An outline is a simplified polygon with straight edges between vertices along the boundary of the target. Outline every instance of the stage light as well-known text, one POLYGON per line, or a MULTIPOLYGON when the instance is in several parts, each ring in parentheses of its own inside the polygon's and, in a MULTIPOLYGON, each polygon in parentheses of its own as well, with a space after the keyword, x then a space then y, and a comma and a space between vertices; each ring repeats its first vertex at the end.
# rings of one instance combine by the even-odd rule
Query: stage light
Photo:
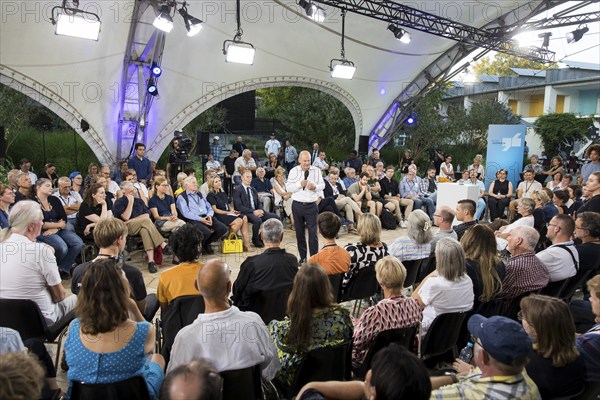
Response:
POLYGON ((162 72, 162 68, 155 62, 153 62, 151 68, 151 72, 154 77, 158 77, 161 76, 162 72))
POLYGON ((167 4, 160 7, 159 15, 154 19, 153 26, 158 29, 167 33, 169 33, 173 28, 173 20, 170 14, 170 8, 167 4))
POLYGON ((589 31, 589 28, 585 25, 582 29, 581 26, 577 29, 573 31, 566 34, 566 39, 569 44, 574 43, 580 40, 583 36, 583 35, 589 31))
POLYGON ((538 34, 538 38, 542 38, 543 40, 541 47, 544 48, 548 48, 549 46, 550 36, 551 38, 552 34, 551 32, 544 32, 546 33, 542 33, 538 34))
POLYGON ((344 42, 345 38, 345 20, 346 10, 342 10, 341 14, 342 18, 341 46, 341 59, 331 59, 329 67, 330 67, 331 77, 335 78, 348 79, 352 79, 354 74, 356 70, 354 63, 346 59, 345 54, 344 42))
POLYGON ((203 21, 190 15, 187 11, 187 6, 186 8, 185 2, 182 7, 178 11, 182 17, 184 21, 187 31, 188 31, 187 36, 192 37, 199 33, 201 30, 203 21))
POLYGON ((402 43, 406 44, 410 43, 411 39, 411 35, 406 31, 405 30, 398 26, 393 24, 389 24, 387 28, 389 30, 394 34, 395 38, 401 42, 402 43))
POLYGON ((224 41, 222 51, 225 56, 226 62, 239 63, 250 65, 254 64, 253 63, 256 50, 252 44, 242 41, 242 36, 243 32, 241 28, 240 8, 240 0, 236 0, 236 18, 237 26, 236 33, 233 39, 224 41))
POLYGON ((98 41, 101 24, 100 17, 96 14, 78 9, 79 1, 73 1, 73 7, 67 7, 67 2, 64 0, 62 6, 56 6, 51 9, 51 23, 56 26, 55 34, 94 40, 98 41))
POLYGON ((416 123, 416 119, 414 115, 411 115, 406 118, 405 123, 410 126, 414 125, 416 123))
POLYGON ((158 90, 155 81, 153 77, 149 77, 151 78, 148 80, 147 91, 150 95, 154 96, 158 95, 158 90))
POLYGON ((311 2, 312 1, 299 0, 298 4, 304 9, 307 16, 313 20, 320 23, 325 21, 326 14, 323 8, 311 2))

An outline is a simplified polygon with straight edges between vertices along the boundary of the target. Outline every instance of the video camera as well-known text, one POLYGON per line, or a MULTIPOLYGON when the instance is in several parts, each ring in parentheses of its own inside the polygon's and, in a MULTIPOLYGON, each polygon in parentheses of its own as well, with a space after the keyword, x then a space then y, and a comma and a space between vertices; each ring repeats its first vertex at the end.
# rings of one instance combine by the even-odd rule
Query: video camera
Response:
POLYGON ((189 162, 189 154, 192 148, 193 144, 192 139, 187 136, 181 131, 175 131, 174 136, 173 143, 177 140, 178 144, 173 146, 173 152, 178 162, 189 162))

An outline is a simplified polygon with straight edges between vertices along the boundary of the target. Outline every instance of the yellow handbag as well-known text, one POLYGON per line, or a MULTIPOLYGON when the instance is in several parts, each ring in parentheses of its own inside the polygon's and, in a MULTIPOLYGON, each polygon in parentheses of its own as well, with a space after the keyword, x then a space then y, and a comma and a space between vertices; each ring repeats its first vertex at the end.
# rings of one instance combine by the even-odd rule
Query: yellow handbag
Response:
POLYGON ((243 247, 242 240, 238 238, 235 233, 231 233, 227 239, 223 239, 222 244, 222 254, 240 253, 244 252, 243 251, 243 247))

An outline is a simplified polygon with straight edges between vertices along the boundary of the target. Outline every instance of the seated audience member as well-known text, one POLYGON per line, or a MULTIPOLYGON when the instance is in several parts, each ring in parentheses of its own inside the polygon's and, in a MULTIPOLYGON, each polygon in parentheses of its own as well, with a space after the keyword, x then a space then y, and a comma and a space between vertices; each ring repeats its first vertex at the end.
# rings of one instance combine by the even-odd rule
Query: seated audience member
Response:
POLYGON ((588 381, 600 382, 600 294, 600 274, 597 274, 587 282, 587 287, 590 293, 590 300, 592 311, 595 316, 595 324, 590 330, 576 338, 576 345, 583 358, 585 365, 585 380, 588 381))
POLYGON ((23 201, 16 204, 11 210, 9 217, 9 227, 0 231, 0 259, 2 263, 0 270, 0 299, 25 299, 34 301, 38 306, 48 326, 52 327, 72 318, 71 313, 78 298, 74 295, 67 295, 62 285, 55 257, 51 247, 41 242, 36 242, 36 238, 40 235, 43 222, 43 215, 38 203, 31 201, 23 201))
POLYGON ((92 162, 88 166, 87 171, 88 173, 85 178, 83 183, 84 191, 89 187, 93 180, 95 180, 98 175, 99 171, 97 164, 96 164, 92 162))
POLYGON ((271 219, 262 224, 260 235, 266 247, 265 251, 261 254, 249 257, 241 264, 239 274, 233 285, 232 302, 242 311, 251 310, 260 292, 289 288, 291 290, 294 278, 298 270, 298 261, 295 255, 288 253, 280 246, 283 239, 283 224, 277 219, 271 219))
POLYGON ((19 172, 17 179, 17 189, 15 193, 15 203, 23 200, 27 200, 31 198, 32 184, 29 174, 25 172, 19 172))
POLYGON ((423 312, 422 333, 424 335, 435 318, 439 315, 446 313, 468 311, 472 309, 474 301, 473 284, 466 272, 464 252, 458 241, 450 238, 443 238, 438 241, 435 252, 436 258, 436 269, 423 280, 415 290, 412 297, 417 300, 423 312))
POLYGON ((429 257, 431 251, 431 247, 430 243, 433 237, 432 224, 427 214, 419 209, 414 211, 408 216, 407 232, 407 236, 402 236, 396 239, 389 247, 389 254, 395 257, 401 261, 406 261, 423 259, 429 257))
POLYGON ((482 166, 483 157, 481 154, 477 154, 474 158, 473 160, 473 164, 469 165, 467 168, 468 171, 473 170, 475 170, 477 175, 476 176, 478 180, 483 181, 485 180, 485 169, 483 165, 482 166))
POLYGON ((204 176, 204 183, 200 186, 199 191, 205 198, 207 197, 209 190, 208 186, 208 182, 218 174, 213 170, 206 170, 204 176))
POLYGON ((534 180, 534 173, 531 171, 525 171, 523 175, 524 180, 520 182, 517 188, 517 200, 512 200, 509 204, 509 213, 510 221, 514 221, 516 217, 517 207, 519 203, 518 200, 525 198, 530 198, 533 192, 542 190, 542 185, 538 182, 534 180))
POLYGON ((124 176, 124 181, 131 182, 137 194, 135 195, 142 200, 147 207, 148 203, 148 189, 146 185, 139 182, 136 172, 132 169, 128 169, 124 176))
POLYGON ((177 181, 175 185, 174 197, 177 198, 181 193, 185 191, 184 184, 183 182, 188 175, 187 174, 183 172, 179 172, 176 177, 177 181))
POLYGON ((165 177, 159 176, 154 181, 155 192, 149 200, 149 203, 148 207, 150 210, 156 226, 161 232, 173 232, 185 225, 184 221, 178 218, 178 215, 174 198, 168 193, 170 186, 165 177))
POLYGON ((80 206, 76 221, 75 232, 81 237, 87 240, 93 240, 93 231, 98 222, 112 216, 112 204, 106 200, 106 194, 103 186, 93 182, 85 193, 84 199, 80 206))
POLYGON ((72 185, 72 190, 77 193, 83 198, 84 194, 83 178, 80 172, 76 171, 74 172, 73 172, 69 175, 69 179, 71 179, 72 185))
POLYGON ((430 398, 431 390, 431 382, 425 365, 412 353, 403 347, 396 344, 392 344, 377 353, 372 359, 372 368, 368 371, 364 382, 356 381, 340 382, 336 381, 322 382, 310 382, 303 387, 295 399, 301 400, 318 400, 331 399, 348 400, 365 399, 426 400, 430 398))
POLYGON ((156 273, 158 269, 155 263, 155 253, 162 258, 162 250, 166 245, 165 241, 152 222, 150 218, 150 212, 144 202, 139 198, 135 197, 136 190, 131 182, 125 180, 121 185, 123 196, 115 201, 113 208, 113 215, 126 223, 129 235, 139 235, 142 239, 143 244, 148 260, 148 269, 150 273, 156 273))
POLYGON ((495 232, 497 244, 499 250, 504 250, 507 245, 507 239, 511 231, 517 227, 524 226, 531 227, 535 227, 535 220, 533 214, 532 214, 535 209, 535 201, 531 198, 518 199, 518 206, 517 208, 519 213, 522 217, 508 225, 502 226, 495 232))
POLYGON ((458 377, 453 374, 431 378, 433 388, 432 399, 459 399, 463 400, 480 399, 511 399, 532 400, 541 398, 538 389, 531 378, 526 374, 525 369, 532 347, 532 341, 519 323, 503 316, 495 316, 488 318, 475 314, 469 318, 467 326, 469 331, 474 338, 473 360, 477 367, 469 373, 470 368, 467 363, 466 372, 461 370, 463 376, 458 377))
MULTIPOLYGON (((116 201, 115 195, 108 190, 109 186, 109 179, 101 175, 98 175, 93 181, 92 183, 96 183, 103 186, 105 190, 106 200, 111 206, 114 205, 115 199, 116 201)), ((120 196, 122 196, 122 192, 121 191, 120 196)))
POLYGON ((421 180, 420 186, 422 192, 424 196, 430 198, 435 205, 437 202, 437 189, 436 174, 437 170, 436 170, 435 166, 430 166, 427 170, 426 174, 421 180))
MULTIPOLYGON (((257 166, 255 161, 250 150, 248 149, 244 149, 236 160, 234 165, 235 167, 235 171, 233 175, 233 182, 238 186, 242 184, 242 172, 245 170, 250 170, 251 174, 255 173, 257 166)), ((292 157, 295 161, 296 156, 292 157)), ((250 182, 249 182, 247 186, 250 186, 250 182)))
POLYGON ((197 359, 185 364, 183 364, 172 370, 166 375, 162 385, 159 398, 162 400, 189 400, 193 399, 210 400, 222 400, 222 393, 223 379, 210 362, 204 359, 197 359))
POLYGON ((552 201, 556 209, 558 214, 568 214, 569 208, 568 203, 570 199, 567 190, 555 190, 554 192, 552 201))
POLYGON ((36 238, 37 241, 48 244, 54 249, 60 273, 62 278, 68 278, 74 262, 75 258, 80 252, 83 246, 82 240, 76 233, 66 229, 67 223, 67 216, 60 200, 52 195, 52 184, 48 179, 42 178, 37 180, 35 187, 35 200, 41 207, 44 218, 41 235, 36 238))
POLYGON ((586 271, 593 270, 597 271, 600 266, 600 214, 592 212, 579 213, 575 222, 575 229, 574 236, 580 240, 581 240, 581 244, 577 245, 576 248, 579 255, 579 268, 586 271))
POLYGON ((111 175, 111 179, 119 185, 124 180, 123 176, 125 172, 126 172, 128 168, 126 160, 123 160, 118 163, 118 165, 117 169, 113 171, 111 175))
POLYGON ((227 231, 227 226, 214 217, 214 211, 210 204, 202 194, 198 192, 198 185, 195 176, 188 176, 184 181, 185 190, 178 196, 176 204, 181 216, 187 222, 195 225, 202 233, 204 239, 203 248, 203 253, 208 254, 214 254, 211 244, 221 238, 227 231))
POLYGON ((354 183, 358 182, 359 179, 356 176, 356 171, 354 168, 350 167, 346 167, 345 169, 344 167, 344 172, 345 176, 342 181, 346 189, 346 190, 354 183))
POLYGON ((107 191, 111 193, 116 198, 121 196, 119 184, 120 184, 120 182, 116 182, 112 177, 111 170, 110 172, 110 167, 107 165, 102 165, 100 175, 106 179, 107 181, 107 191))
POLYGON ((505 299, 505 305, 507 305, 515 298, 523 294, 539 290, 543 288, 548 284, 549 278, 545 265, 537 258, 534 252, 535 247, 539 239, 539 234, 534 228, 526 226, 519 226, 510 231, 507 241, 507 249, 511 256, 506 263, 506 275, 502 283, 502 292, 505 299))
POLYGON ((231 232, 234 233, 241 231, 243 242, 243 251, 250 251, 250 242, 248 222, 247 216, 239 214, 240 212, 232 208, 228 197, 222 188, 222 182, 220 176, 215 176, 208 182, 209 186, 209 192, 206 199, 210 204, 214 212, 214 217, 224 224, 229 227, 231 232))
POLYGON ((0 184, 0 229, 7 228, 9 224, 8 219, 9 210, 15 202, 15 194, 9 185, 0 184))
POLYGON ((231 291, 230 267, 220 259, 211 259, 199 270, 196 280, 198 289, 204 298, 205 309, 192 324, 181 329, 174 340, 167 372, 172 371, 180 365, 199 358, 205 358, 212 362, 218 372, 247 368, 252 366, 259 365, 265 379, 272 380, 280 368, 276 348, 262 319, 256 314, 252 312, 243 312, 229 303, 229 295, 231 291))
POLYGON ((269 325, 269 330, 278 351, 281 368, 276 379, 288 388, 293 382, 296 372, 306 353, 319 348, 339 345, 351 339, 353 328, 348 309, 335 303, 327 276, 320 266, 310 263, 301 267, 294 280, 293 287, 288 300, 287 311, 288 317, 281 321, 273 320, 269 325))
POLYGON ((455 212, 451 208, 447 206, 441 206, 436 209, 433 220, 434 224, 439 227, 438 231, 434 234, 430 243, 431 249, 430 255, 434 254, 436 245, 439 240, 444 237, 449 237, 458 240, 458 237, 456 233, 452 228, 452 224, 454 220, 455 216, 455 212))
POLYGON ((381 195, 385 200, 393 202, 395 205, 395 211, 397 220, 401 228, 406 228, 406 221, 413 209, 414 204, 413 200, 403 198, 400 196, 398 183, 393 179, 394 171, 393 166, 388 166, 385 171, 385 176, 379 180, 381 188, 381 195), (405 206, 405 211, 403 216, 401 210, 401 206, 405 206))
POLYGON ((485 193, 485 187, 483 182, 477 178, 477 171, 473 169, 468 171, 469 176, 468 179, 465 183, 465 185, 469 185, 478 186, 480 190, 478 199, 476 203, 476 207, 475 220, 480 221, 485 211, 486 207, 486 203, 483 197, 485 193))
POLYGON ((357 227, 359 236, 359 242, 347 244, 344 248, 349 253, 351 258, 349 271, 344 276, 342 284, 343 288, 347 287, 352 279, 356 276, 361 268, 374 268, 377 261, 385 256, 389 255, 387 245, 381 241, 381 233, 382 229, 380 219, 371 213, 366 213, 359 219, 357 227))
POLYGON ((8 400, 27 399, 38 399, 42 398, 42 391, 44 384, 44 378, 45 374, 44 369, 38 360, 33 355, 22 352, 8 352, 6 353, 0 353, 0 398, 8 400))
POLYGON ((584 381, 584 364, 575 345, 575 325, 567 304, 560 299, 536 294, 521 299, 521 313, 520 317, 524 329, 533 341, 533 352, 529 355, 530 360, 526 367, 527 373, 536 384, 543 398, 565 397, 577 394, 583 389, 584 381))
POLYGON ((551 162, 550 169, 547 171, 542 172, 546 175, 554 176, 557 172, 563 173, 564 172, 563 161, 561 157, 559 156, 555 156, 551 158, 550 164, 551 162))
POLYGON ((404 282, 406 277, 406 270, 402 263, 392 256, 386 256, 377 262, 375 267, 377 280, 383 291, 383 299, 366 310, 355 325, 352 350, 352 361, 353 367, 358 368, 363 364, 368 351, 379 333, 387 330, 407 328, 413 326, 418 326, 422 319, 422 312, 417 300, 402 294, 404 282))
POLYGON ((589 211, 600 212, 600 196, 598 196, 600 193, 600 172, 593 172, 589 177, 586 184, 583 188, 584 192, 584 196, 586 200, 580 208, 576 212, 577 214, 583 212, 589 211))
POLYGON ((513 187, 511 182, 507 178, 507 171, 504 169, 500 169, 496 174, 496 180, 490 184, 488 195, 488 207, 490 211, 490 221, 493 221, 497 218, 501 218, 505 209, 509 205, 513 192, 513 187))
POLYGON ((535 207, 532 213, 534 221, 533 227, 541 233, 545 228, 547 223, 557 214, 557 210, 555 206, 551 204, 551 200, 545 192, 546 191, 538 191, 540 192, 535 192, 531 195, 531 199, 535 202, 535 207))
POLYGON ((69 367, 67 375, 69 382, 69 396, 73 381, 90 382, 97 384, 113 383, 141 375, 145 380, 151 397, 156 399, 164 374, 164 358, 159 354, 154 354, 156 329, 150 323, 145 321, 136 304, 130 297, 129 285, 122 272, 117 266, 115 259, 103 259, 90 264, 84 273, 76 311, 77 318, 72 322, 65 343, 66 362, 69 367))
POLYGON ((41 173, 39 178, 45 178, 51 181, 53 188, 56 188, 57 186, 58 177, 56 173, 56 165, 52 163, 48 163, 44 165, 44 171, 41 173))
POLYGON ((170 240, 170 244, 175 255, 179 261, 179 264, 172 268, 161 273, 157 288, 157 297, 161 308, 161 312, 165 312, 169 304, 178 297, 199 294, 198 288, 194 285, 198 270, 203 266, 199 259, 201 253, 203 238, 202 234, 195 225, 190 224, 186 224, 172 234, 170 240))
POLYGON ((458 201, 455 213, 457 221, 462 222, 452 228, 457 233, 457 240, 460 240, 467 230, 477 224, 477 220, 475 218, 476 208, 476 204, 473 200, 467 199, 458 201))
POLYGON ((536 175, 543 174, 544 170, 542 165, 538 163, 539 159, 538 155, 533 154, 530 158, 530 164, 528 164, 524 167, 523 172, 530 171, 534 173, 536 175))
POLYGON ((35 184, 37 180, 38 179, 36 174, 35 173, 31 171, 31 163, 28 159, 25 158, 21 159, 19 163, 20 168, 20 172, 27 173, 30 178, 31 184, 35 184))
POLYGON ((548 224, 547 238, 552 241, 552 245, 535 255, 544 264, 548 273, 550 282, 560 281, 575 275, 579 267, 579 255, 574 243, 571 239, 575 230, 575 222, 569 215, 559 214, 554 217, 548 224))
POLYGON ((341 221, 338 216, 330 212, 325 212, 318 215, 317 219, 318 231, 323 238, 323 246, 319 252, 309 258, 308 262, 317 264, 322 267, 326 274, 331 275, 348 272, 350 265, 350 254, 343 248, 337 245, 335 239, 338 234, 341 227, 341 221))
POLYGON ((75 231, 76 220, 78 211, 83 200, 79 194, 71 189, 71 180, 67 177, 62 177, 58 179, 57 184, 58 190, 52 195, 59 199, 67 216, 67 225, 66 229, 73 231, 75 231))
POLYGON ((442 178, 448 178, 454 181, 456 178, 455 172, 453 168, 452 161, 453 160, 452 155, 448 154, 446 154, 444 158, 444 162, 441 163, 439 172, 439 176, 442 178))
POLYGON ((465 253, 466 263, 466 272, 473 282, 474 300, 474 311, 482 303, 488 302, 494 300, 502 292, 502 280, 504 279, 506 272, 504 263, 499 258, 494 234, 492 230, 486 226, 482 225, 476 225, 466 232, 460 242, 465 253))
POLYGON ((123 271, 130 287, 132 297, 135 301, 141 313, 146 316, 153 316, 156 312, 158 308, 157 298, 156 294, 147 294, 145 283, 141 271, 136 267, 121 261, 126 243, 127 233, 127 227, 124 222, 116 218, 108 218, 98 222, 94 231, 93 237, 95 243, 99 249, 98 256, 90 262, 86 262, 79 265, 73 270, 73 275, 71 285, 71 292, 76 295, 79 294, 83 278, 85 272, 92 263, 100 260, 107 259, 119 260, 119 266, 123 271))
POLYGON ((241 175, 241 184, 235 188, 233 196, 233 201, 235 209, 248 218, 248 222, 252 224, 252 242, 255 247, 260 248, 265 247, 259 236, 259 231, 262 223, 270 219, 276 219, 277 215, 269 212, 265 212, 262 208, 257 191, 251 186, 252 178, 252 174, 250 170, 244 170, 241 175))
POLYGON ((264 167, 266 171, 266 178, 270 180, 270 179, 274 177, 276 169, 280 167, 283 168, 280 161, 275 153, 271 153, 268 155, 268 159, 265 164, 264 167))
POLYGON ((285 174, 285 169, 282 167, 278 167, 274 172, 274 177, 272 185, 273 186, 274 202, 275 206, 283 208, 285 215, 282 216, 283 219, 286 216, 290 218, 292 229, 294 225, 292 209, 292 198, 291 200, 292 192, 287 191, 287 184, 285 174))
POLYGON ((568 210, 568 214, 573 216, 576 212, 583 204, 583 200, 581 199, 582 195, 582 187, 579 185, 571 185, 567 188, 569 195, 570 199, 567 204, 569 208, 568 210))
POLYGON ((18 180, 19 174, 22 172, 18 169, 12 169, 8 171, 7 176, 7 180, 8 184, 14 192, 18 190, 18 180))
POLYGON ((269 212, 271 210, 272 198, 273 198, 271 181, 265 177, 266 173, 264 167, 258 167, 256 170, 256 175, 251 181, 251 186, 255 189, 258 194, 259 201, 262 203, 262 208, 265 212, 269 212))
POLYGON ((562 185, 563 178, 563 174, 562 172, 558 172, 553 175, 552 176, 553 179, 547 183, 545 187, 548 188, 553 191, 565 189, 562 185))
POLYGON ((402 198, 412 200, 414 204, 413 209, 420 209, 422 206, 426 206, 428 214, 431 220, 435 211, 435 206, 433 200, 429 197, 425 197, 425 196, 421 189, 421 179, 416 174, 416 168, 409 167, 408 173, 405 176, 400 183, 399 191, 402 198))
POLYGON ((346 219, 352 223, 352 225, 348 230, 349 233, 357 233, 356 228, 354 228, 355 223, 363 214, 359 206, 351 197, 347 196, 347 192, 339 181, 339 169, 332 165, 329 170, 329 174, 325 180, 325 187, 323 191, 324 197, 333 199, 338 210, 340 211, 344 211, 346 219))
POLYGON ((221 164, 220 164, 219 160, 216 160, 213 154, 214 153, 209 153, 208 156, 206 164, 206 168, 209 169, 216 170, 214 171, 218 173, 216 174, 221 174, 222 168, 221 164))
POLYGON ((463 170, 461 175, 461 179, 458 180, 458 184, 463 185, 467 184, 469 180, 469 171, 467 170, 463 170))
POLYGON ((368 184, 369 180, 369 176, 367 172, 359 174, 359 180, 347 188, 347 195, 358 204, 362 213, 368 212, 372 214, 379 215, 381 214, 381 210, 383 206, 382 203, 374 201, 373 197, 368 184))

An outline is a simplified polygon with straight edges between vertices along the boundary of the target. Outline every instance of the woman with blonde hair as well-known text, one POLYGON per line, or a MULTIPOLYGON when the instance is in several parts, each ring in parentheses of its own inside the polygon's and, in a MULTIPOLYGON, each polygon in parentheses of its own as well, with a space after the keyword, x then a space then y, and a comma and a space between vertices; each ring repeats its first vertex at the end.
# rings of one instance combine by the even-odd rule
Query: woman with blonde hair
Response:
POLYGON ((416 299, 423 311, 422 334, 424 335, 433 321, 438 315, 455 312, 465 312, 472 309, 474 301, 473 283, 466 273, 465 254, 459 242, 453 238, 445 237, 437 242, 435 251, 436 261, 436 269, 425 278, 413 293, 412 297, 416 299))
POLYGON ((233 208, 233 204, 230 203, 228 198, 222 188, 222 182, 220 176, 215 176, 208 181, 208 186, 209 192, 206 200, 211 204, 215 218, 230 228, 231 232, 235 233, 241 230, 241 234, 243 239, 243 251, 249 251, 250 245, 249 226, 247 216, 241 214, 233 208))
POLYGON ((428 215, 423 211, 419 209, 410 212, 407 222, 407 236, 400 237, 393 242, 389 248, 390 255, 394 256, 401 261, 417 260, 429 257, 431 250, 431 242, 433 235, 432 225, 428 215))
POLYGON ((388 248, 386 244, 381 241, 381 232, 382 230, 381 223, 378 217, 370 213, 365 213, 359 218, 357 228, 360 240, 358 243, 353 244, 351 243, 344 246, 345 250, 350 254, 351 258, 350 268, 343 278, 342 287, 346 288, 358 272, 361 269, 369 267, 374 268, 377 261, 382 258, 389 255, 388 248))
POLYGON ((499 257, 494 232, 486 226, 478 224, 469 229, 463 236, 460 241, 462 247, 465 253, 466 265, 466 272, 473 282, 474 302, 474 308, 476 311, 480 303, 485 303, 493 300, 501 293, 502 287, 502 280, 506 273, 504 264, 499 257))
POLYGON ((521 310, 519 317, 527 334, 531 337, 534 343, 533 350, 526 368, 527 373, 538 387, 542 398, 567 397, 578 393, 583 389, 585 367, 575 343, 575 325, 567 304, 560 299, 552 297, 534 294, 524 298, 520 302, 521 310))
POLYGON ((283 207, 286 216, 289 216, 291 222, 292 230, 294 226, 294 222, 292 212, 292 200, 291 198, 292 192, 287 191, 286 184, 285 173, 285 169, 280 166, 275 169, 274 174, 273 184, 274 204, 276 206, 283 207))
POLYGON ((364 361, 368 350, 380 332, 393 329, 400 329, 418 325, 422 318, 422 312, 418 302, 414 299, 402 294, 403 287, 407 272, 402 263, 395 256, 385 256, 375 264, 376 278, 383 291, 383 299, 376 304, 368 308, 362 315, 355 326, 353 338, 352 355, 352 361, 353 367, 358 368, 364 361))
POLYGON ((474 158, 473 160, 473 164, 469 165, 467 169, 467 171, 474 170, 476 171, 478 180, 483 181, 485 180, 485 169, 483 165, 482 166, 483 157, 481 154, 477 154, 474 158))
POLYGON ((186 224, 183 220, 178 218, 178 214, 175 203, 174 197, 169 194, 171 188, 165 176, 158 175, 155 179, 153 185, 154 191, 152 196, 150 197, 148 205, 156 226, 160 232, 173 232, 186 224))

